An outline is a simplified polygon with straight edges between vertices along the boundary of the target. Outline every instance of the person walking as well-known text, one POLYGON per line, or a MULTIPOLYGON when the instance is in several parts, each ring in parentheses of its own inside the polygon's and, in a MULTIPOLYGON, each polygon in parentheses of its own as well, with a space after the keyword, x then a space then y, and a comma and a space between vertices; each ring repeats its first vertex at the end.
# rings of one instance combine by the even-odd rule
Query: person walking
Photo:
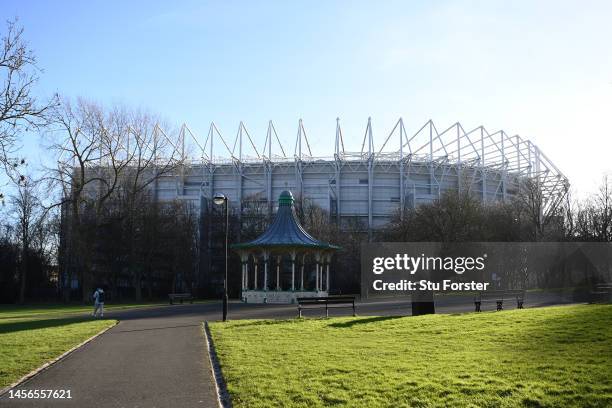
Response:
POLYGON ((92 316, 95 318, 99 311, 99 316, 103 318, 104 312, 104 300, 105 296, 104 291, 102 288, 97 288, 93 295, 94 301, 94 310, 92 316))

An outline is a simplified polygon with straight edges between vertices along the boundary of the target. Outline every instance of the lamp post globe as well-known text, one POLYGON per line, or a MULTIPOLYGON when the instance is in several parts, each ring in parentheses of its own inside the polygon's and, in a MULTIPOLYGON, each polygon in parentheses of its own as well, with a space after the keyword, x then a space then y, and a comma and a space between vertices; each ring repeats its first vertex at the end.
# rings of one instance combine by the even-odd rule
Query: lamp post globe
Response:
POLYGON ((224 278, 223 301, 223 311, 222 320, 225 321, 227 320, 228 308, 228 269, 229 253, 228 248, 229 226, 229 221, 228 198, 224 194, 218 193, 213 196, 213 203, 216 205, 224 205, 226 223, 225 221, 225 274, 224 278))
POLYGON ((216 193, 213 198, 213 203, 216 205, 223 205, 227 199, 227 198, 224 194, 218 193, 216 193))

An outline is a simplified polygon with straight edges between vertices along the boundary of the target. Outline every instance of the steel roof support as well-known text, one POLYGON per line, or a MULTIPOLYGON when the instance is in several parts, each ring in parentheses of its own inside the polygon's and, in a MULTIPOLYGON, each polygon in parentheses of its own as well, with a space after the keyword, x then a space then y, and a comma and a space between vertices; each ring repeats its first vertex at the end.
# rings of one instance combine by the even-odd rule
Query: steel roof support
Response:
MULTIPOLYGON (((299 123, 293 160, 286 155, 272 121, 268 122, 265 145, 261 156, 243 122, 241 122, 231 150, 213 121, 203 144, 184 123, 172 139, 156 124, 154 131, 154 155, 157 162, 164 154, 157 150, 158 138, 162 137, 168 140, 168 146, 185 162, 190 152, 187 139, 194 144, 204 176, 201 186, 202 195, 212 196, 219 181, 215 174, 218 168, 232 162, 235 168, 237 180, 232 189, 236 189, 236 205, 245 197, 247 185, 260 185, 267 198, 270 212, 272 212, 274 172, 276 167, 287 168, 293 166, 295 171, 295 189, 302 198, 306 188, 304 175, 310 168, 317 172, 330 171, 328 189, 330 199, 335 199, 336 220, 340 224, 347 198, 342 196, 343 166, 352 171, 363 171, 368 176, 368 230, 374 228, 376 214, 378 189, 392 187, 375 173, 392 173, 398 178, 393 187, 399 187, 400 216, 403 217, 407 205, 408 189, 424 191, 429 177, 427 189, 430 198, 441 192, 441 183, 451 182, 462 194, 465 189, 482 187, 482 200, 509 198, 511 188, 529 178, 541 189, 543 205, 541 217, 546 217, 556 206, 559 197, 565 196, 568 183, 562 172, 533 144, 517 135, 510 137, 502 130, 490 134, 482 125, 468 132, 457 122, 440 133, 431 119, 409 138, 401 116, 378 150, 374 145, 371 119, 369 117, 360 152, 346 152, 339 118, 336 122, 335 148, 333 157, 314 157, 301 119, 299 123), (230 155, 229 160, 214 154, 215 140, 218 136, 230 155), (261 162, 262 178, 247 172, 247 168, 261 162), (253 148, 254 156, 245 155, 245 135, 253 148), (399 145, 395 149, 392 142, 395 132, 399 132, 399 145), (314 164, 320 160, 328 160, 329 169, 314 164), (278 142, 278 154, 273 153, 272 138, 278 142), (474 134, 480 132, 480 141, 474 134)), ((178 169, 174 174, 178 194, 184 194, 187 187, 181 185, 187 169, 178 169)), ((103 158, 105 152, 101 152, 101 165, 105 165, 103 158)), ((161 183, 156 183, 155 194, 160 187, 161 183)), ((133 140, 125 140, 130 146, 133 140)), ((223 179, 227 182, 225 169, 223 179)))
POLYGON ((405 185, 404 176, 404 170, 405 162, 404 164, 403 141, 403 121, 401 117, 398 121, 400 126, 399 133, 399 146, 400 150, 399 165, 399 175, 400 197, 400 219, 402 220, 404 219, 405 205, 405 193, 404 189, 405 185))
POLYGON ((457 155, 457 186, 459 194, 462 194, 463 185, 462 180, 462 168, 461 145, 461 136, 460 127, 458 123, 454 126, 456 126, 456 133, 457 155))
POLYGON ((336 117, 336 129, 335 152, 334 158, 335 170, 335 180, 336 202, 336 213, 337 225, 341 227, 341 211, 342 207, 341 192, 341 179, 342 159, 344 151, 344 146, 342 138, 342 133, 340 125, 340 119, 336 117), (339 149, 342 147, 342 150, 339 149))
MULTIPOLYGON (((366 131, 366 136, 368 139, 368 154, 367 158, 368 170, 368 236, 370 242, 372 240, 373 218, 373 198, 374 168, 373 141, 372 129, 371 122, 371 118, 368 118, 368 121, 366 131)), ((362 147, 362 153, 363 151, 363 145, 362 147)))

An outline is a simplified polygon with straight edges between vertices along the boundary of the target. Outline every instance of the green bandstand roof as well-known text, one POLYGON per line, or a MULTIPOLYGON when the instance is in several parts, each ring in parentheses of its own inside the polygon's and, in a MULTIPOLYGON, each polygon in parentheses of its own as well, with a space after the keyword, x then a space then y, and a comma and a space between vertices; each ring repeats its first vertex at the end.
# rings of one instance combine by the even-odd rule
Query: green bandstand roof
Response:
POLYGON ((339 247, 316 239, 306 232, 299 222, 295 212, 293 194, 289 191, 283 191, 279 197, 279 207, 275 217, 272 223, 266 231, 257 238, 251 241, 232 245, 231 247, 236 250, 245 249, 300 249, 337 250, 341 248, 339 247))

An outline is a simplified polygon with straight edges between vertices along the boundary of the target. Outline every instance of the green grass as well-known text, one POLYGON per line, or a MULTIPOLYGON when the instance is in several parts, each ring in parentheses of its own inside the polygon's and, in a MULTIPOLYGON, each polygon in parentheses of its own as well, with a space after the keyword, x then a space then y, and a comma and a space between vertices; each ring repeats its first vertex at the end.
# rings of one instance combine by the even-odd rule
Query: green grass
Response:
POLYGON ((413 317, 372 317, 288 320, 280 321, 252 320, 210 324, 211 332, 233 402, 235 407, 305 407, 328 406, 391 407, 441 407, 448 406, 481 407, 612 407, 612 305, 576 305, 511 311, 413 317))
MULTIPOLYGON (((86 318, 74 316, 75 313, 80 313, 84 311, 75 306, 35 307, 4 307, 0 308, 0 388, 6 387, 31 371, 49 361, 102 330, 116 323, 116 320, 86 318)), ((91 312, 91 307, 86 309, 91 312)))
MULTIPOLYGON (((60 317, 66 317, 72 315, 76 315, 93 312, 93 305, 73 304, 43 304, 17 305, 9 304, 7 305, 0 305, 0 322, 4 320, 17 318, 22 319, 28 318, 33 319, 60 317)), ((105 311, 120 310, 135 308, 162 306, 168 305, 168 303, 153 302, 155 303, 131 303, 105 304, 105 311)))

